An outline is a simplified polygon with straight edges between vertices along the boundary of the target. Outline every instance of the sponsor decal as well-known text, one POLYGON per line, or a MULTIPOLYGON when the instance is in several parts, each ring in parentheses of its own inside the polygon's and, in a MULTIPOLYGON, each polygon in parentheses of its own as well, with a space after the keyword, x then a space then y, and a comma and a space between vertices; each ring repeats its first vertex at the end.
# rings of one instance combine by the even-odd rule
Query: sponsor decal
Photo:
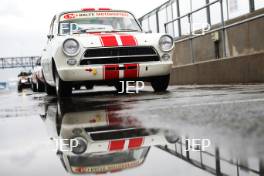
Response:
POLYGON ((85 69, 85 71, 92 72, 93 69, 91 68, 87 68, 89 69, 85 69))
POLYGON ((66 18, 67 20, 76 18, 76 14, 72 13, 68 13, 70 14, 66 14, 63 16, 65 20, 66 18))
POLYGON ((95 15, 99 17, 105 16, 110 17, 114 17, 112 16, 117 17, 126 17, 130 16, 130 14, 126 12, 95 12, 95 15))
POLYGON ((97 69, 95 68, 92 69, 92 74, 95 75, 97 74, 97 69))
POLYGON ((127 162, 115 164, 105 165, 101 166, 85 167, 71 167, 73 173, 102 173, 110 171, 115 171, 130 168, 135 167, 141 164, 144 160, 143 158, 138 160, 127 162))
POLYGON ((106 12, 101 12, 91 11, 94 9, 86 9, 82 12, 74 13, 68 13, 63 15, 60 20, 62 21, 67 20, 79 18, 96 17, 124 17, 133 18, 130 13, 124 12, 114 12, 110 11, 106 12))

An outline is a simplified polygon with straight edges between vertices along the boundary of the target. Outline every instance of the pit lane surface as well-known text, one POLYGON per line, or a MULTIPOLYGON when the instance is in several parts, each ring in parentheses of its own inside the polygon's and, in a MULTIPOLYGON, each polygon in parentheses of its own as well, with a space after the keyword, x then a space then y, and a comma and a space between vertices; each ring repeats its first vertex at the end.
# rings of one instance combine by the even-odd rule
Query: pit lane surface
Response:
POLYGON ((171 131, 179 137, 180 141, 175 145, 151 147, 149 152, 144 161, 140 166, 111 173, 106 173, 106 175, 191 175, 263 175, 264 139, 264 85, 240 85, 228 86, 220 85, 218 86, 171 86, 167 93, 154 93, 149 86, 145 91, 138 94, 122 95, 116 95, 112 88, 106 87, 97 87, 92 91, 83 91, 75 92, 72 98, 59 101, 54 97, 49 97, 42 93, 32 93, 29 89, 19 93, 12 91, 0 93, 0 135, 1 139, 0 152, 0 175, 67 175, 67 172, 59 158, 50 139, 54 137, 50 132, 51 124, 46 123, 45 115, 55 116, 60 111, 79 111, 81 103, 87 105, 87 111, 94 111, 112 109, 120 117, 133 117, 145 128, 165 129, 171 131), (195 151, 185 152, 183 144, 185 139, 209 139, 211 144, 204 153, 195 151), (66 106, 70 101, 71 107, 66 106))

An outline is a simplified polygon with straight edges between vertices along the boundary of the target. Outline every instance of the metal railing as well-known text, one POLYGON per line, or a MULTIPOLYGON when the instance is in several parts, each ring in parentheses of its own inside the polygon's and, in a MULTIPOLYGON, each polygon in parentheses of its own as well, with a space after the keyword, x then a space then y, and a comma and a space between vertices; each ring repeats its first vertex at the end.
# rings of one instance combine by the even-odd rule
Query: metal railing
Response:
POLYGON ((180 140, 178 141, 177 141, 174 147, 162 146, 156 146, 160 149, 186 162, 192 165, 193 166, 211 174, 219 176, 227 176, 231 175, 238 176, 246 172, 247 174, 250 172, 256 175, 258 175, 262 176, 264 173, 264 167, 261 158, 258 159, 258 164, 253 167, 252 165, 251 167, 246 164, 242 162, 240 163, 241 160, 238 158, 232 158, 234 157, 227 158, 227 156, 223 157, 220 152, 220 149, 217 147, 214 148, 214 151, 204 151, 199 148, 199 149, 192 146, 188 146, 187 141, 185 142, 181 140, 180 140), (234 172, 230 173, 226 172, 228 168, 234 172), (195 149, 196 150, 191 152, 192 151, 189 150, 195 149), (208 160, 208 158, 210 158, 213 160, 208 160), (194 152, 198 153, 194 155, 194 152), (258 170, 256 168, 259 166, 258 170), (189 149, 187 148, 190 147, 189 149))
MULTIPOLYGON (((159 12, 163 9, 169 7, 167 6, 171 6, 171 13, 170 15, 167 8, 166 11, 166 18, 167 20, 169 15, 170 16, 175 19, 174 16, 176 15, 176 18, 182 17, 183 15, 187 15, 189 14, 184 14, 183 10, 180 6, 183 2, 180 2, 180 0, 169 0, 167 1, 151 11, 139 18, 139 20, 142 24, 142 21, 149 17, 153 15, 156 15, 156 26, 157 32, 160 32, 159 25, 160 27, 160 23, 162 23, 159 19, 159 12), (175 9, 172 8, 173 4, 175 4, 175 9)), ((206 15, 207 21, 210 25, 211 23, 211 17, 212 15, 210 10, 210 6, 216 3, 211 1, 213 0, 204 0, 205 4, 206 5, 201 6, 200 9, 200 10, 205 8, 203 7, 207 7, 206 10, 206 15)), ((255 5, 258 0, 240 0, 244 2, 248 1, 248 5, 249 11, 245 13, 256 11, 254 10, 256 9, 255 5)), ((230 0, 222 0, 222 3, 225 2, 226 16, 226 20, 229 20, 230 18, 229 12, 230 0)), ((181 36, 181 25, 178 25, 179 36, 181 36)), ((183 3, 189 4, 187 3, 192 4, 192 0, 187 0, 183 3)), ((194 11, 199 11, 198 9, 194 11)), ((200 1, 198 2, 202 2, 204 1, 200 1)), ((168 19, 166 22, 168 23, 168 19)), ((237 2, 238 4, 240 3, 238 2, 237 2)))
POLYGON ((0 69, 14 68, 25 67, 23 68, 28 67, 34 68, 34 65, 35 67, 37 60, 41 57, 37 56, 31 56, 27 57, 12 57, 4 58, 0 58, 0 69))
MULTIPOLYGON (((205 32, 203 35, 209 34, 215 32, 220 32, 221 40, 219 36, 218 41, 221 41, 222 50, 221 53, 222 53, 221 57, 227 57, 226 36, 226 29, 246 22, 260 18, 264 16, 263 14, 250 18, 237 22, 233 24, 227 25, 226 24, 225 20, 229 20, 228 4, 229 0, 216 0, 214 1, 204 0, 206 4, 190 12, 180 16, 181 10, 179 4, 179 0, 169 0, 160 6, 156 8, 139 19, 142 24, 145 19, 149 19, 152 15, 156 15, 156 31, 159 32, 161 31, 160 26, 164 25, 165 32, 168 33, 169 27, 170 26, 176 43, 184 41, 189 40, 190 45, 191 59, 193 64, 195 61, 195 54, 193 50, 193 39, 198 37, 201 35, 193 35, 194 30, 193 27, 193 18, 194 14, 202 11, 206 11, 206 20, 210 27, 212 23, 211 18, 211 14, 210 10, 212 6, 219 4, 220 18, 220 23, 216 23, 214 29, 205 32), (182 24, 186 18, 188 18, 189 28, 187 34, 183 36, 182 24), (167 19, 165 23, 160 22, 159 12, 166 7, 166 20, 167 19), (176 4, 177 17, 173 19, 173 14, 175 14, 175 11, 173 11, 172 4, 176 4), (168 9, 167 8, 171 5, 171 14, 168 14, 168 9), (171 15, 172 19, 168 20, 168 15, 171 15), (175 35, 175 30, 179 31, 178 32, 178 36, 175 35), (175 22, 177 25, 177 29, 175 29, 175 22), (226 13, 223 12, 226 7, 226 13), (224 1, 226 6, 224 7, 224 1)), ((247 0, 249 3, 249 12, 255 11, 255 0, 247 0)), ((197 29, 198 31, 203 29, 197 29)), ((150 25, 149 22, 148 20, 148 25, 150 25)))
MULTIPOLYGON (((194 38, 192 34, 193 32, 193 23, 192 16, 193 14, 205 9, 209 11, 209 7, 217 3, 220 3, 221 22, 221 26, 222 28, 218 30, 221 30, 222 40, 223 56, 224 57, 226 57, 226 43, 225 38, 226 40, 225 33, 225 26, 224 13, 223 0, 216 0, 210 3, 208 2, 206 5, 199 8, 188 13, 170 21, 164 23, 165 32, 167 33, 167 29, 168 25, 175 22, 175 21, 179 21, 184 18, 187 17, 188 17, 189 27, 189 31, 190 35, 189 36, 191 53, 192 61, 193 64, 195 62, 195 58, 193 50, 193 41, 192 43, 193 38, 194 38)), ((211 26, 210 14, 211 13, 207 11, 207 21, 211 26)))

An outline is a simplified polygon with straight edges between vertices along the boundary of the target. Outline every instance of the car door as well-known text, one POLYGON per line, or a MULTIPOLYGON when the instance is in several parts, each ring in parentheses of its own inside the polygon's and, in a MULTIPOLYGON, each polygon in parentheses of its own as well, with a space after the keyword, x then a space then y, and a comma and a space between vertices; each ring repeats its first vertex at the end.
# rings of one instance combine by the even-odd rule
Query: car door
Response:
POLYGON ((52 44, 54 40, 55 36, 54 31, 54 25, 56 18, 56 16, 54 16, 50 25, 50 28, 48 36, 47 34, 48 39, 46 44, 43 50, 41 63, 43 70, 44 77, 47 83, 51 85, 54 85, 54 82, 52 70, 52 44))

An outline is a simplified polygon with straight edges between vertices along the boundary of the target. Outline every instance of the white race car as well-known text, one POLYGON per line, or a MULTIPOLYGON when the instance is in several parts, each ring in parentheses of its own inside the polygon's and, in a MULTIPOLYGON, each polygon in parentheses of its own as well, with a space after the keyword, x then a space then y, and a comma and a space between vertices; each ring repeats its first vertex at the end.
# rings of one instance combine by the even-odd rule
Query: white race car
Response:
POLYGON ((71 95, 73 87, 77 87, 83 85, 87 87, 91 87, 96 84, 114 85, 120 91, 120 81, 137 81, 137 80, 150 82, 155 91, 165 91, 169 83, 169 77, 172 64, 172 57, 174 45, 173 39, 170 35, 155 33, 147 33, 143 32, 140 25, 133 15, 130 12, 103 8, 98 9, 86 8, 78 11, 65 12, 55 15, 51 23, 47 44, 43 51, 41 63, 43 67, 43 71, 46 84, 46 90, 47 94, 56 94, 60 97, 71 95))

